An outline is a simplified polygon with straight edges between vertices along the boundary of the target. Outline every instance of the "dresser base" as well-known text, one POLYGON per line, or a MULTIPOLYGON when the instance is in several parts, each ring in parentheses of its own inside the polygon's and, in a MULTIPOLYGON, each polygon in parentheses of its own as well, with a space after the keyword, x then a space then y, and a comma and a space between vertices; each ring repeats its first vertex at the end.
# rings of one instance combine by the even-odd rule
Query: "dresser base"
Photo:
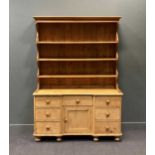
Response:
POLYGON ((121 123, 121 118, 122 96, 122 92, 118 89, 70 89, 55 89, 51 90, 37 90, 34 94, 34 132, 33 136, 35 137, 35 141, 40 141, 41 137, 56 137, 56 141, 61 141, 63 136, 92 136, 94 141, 99 141, 99 137, 114 137, 115 141, 120 141, 120 137, 122 136, 121 123))

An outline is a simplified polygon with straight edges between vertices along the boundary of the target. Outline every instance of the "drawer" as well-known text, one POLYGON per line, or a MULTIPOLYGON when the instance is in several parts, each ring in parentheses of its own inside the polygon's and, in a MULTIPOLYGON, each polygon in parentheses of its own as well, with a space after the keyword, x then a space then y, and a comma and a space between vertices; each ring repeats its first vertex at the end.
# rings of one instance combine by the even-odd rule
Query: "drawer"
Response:
POLYGON ((66 105, 85 105, 83 106, 88 105, 92 105, 92 96, 64 96, 63 99, 63 104, 66 105))
POLYGON ((121 107, 121 97, 116 97, 102 96, 96 96, 95 99, 95 106, 102 107, 121 107))
POLYGON ((100 121, 96 121, 95 124, 95 133, 98 134, 121 134, 121 123, 119 122, 108 122, 100 121))
POLYGON ((63 97, 51 96, 45 96, 43 97, 35 97, 35 107, 54 107, 52 106, 56 107, 60 107, 61 106, 62 98, 63 97))
POLYGON ((46 121, 57 120, 61 120, 61 109, 56 107, 55 108, 51 108, 47 109, 47 108, 42 109, 44 108, 35 109, 35 121, 46 121))
POLYGON ((61 132, 61 123, 59 122, 35 122, 35 133, 38 134, 60 134, 61 132))
POLYGON ((120 108, 95 108, 95 119, 98 120, 120 120, 121 119, 120 108))

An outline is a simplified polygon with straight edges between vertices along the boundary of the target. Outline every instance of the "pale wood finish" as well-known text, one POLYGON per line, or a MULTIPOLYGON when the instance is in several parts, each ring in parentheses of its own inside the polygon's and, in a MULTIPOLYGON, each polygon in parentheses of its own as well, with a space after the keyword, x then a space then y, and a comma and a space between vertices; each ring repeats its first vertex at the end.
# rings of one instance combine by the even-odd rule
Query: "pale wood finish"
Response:
POLYGON ((42 75, 38 76, 38 78, 110 78, 117 77, 117 75, 42 75))
POLYGON ((52 108, 42 108, 36 109, 35 114, 35 120, 38 121, 61 121, 62 117, 61 119, 61 109, 56 107, 52 108))
POLYGON ((92 96, 64 96, 63 101, 63 105, 64 105, 68 106, 66 105, 71 106, 78 106, 76 105, 81 106, 85 106, 92 105, 92 96))
POLYGON ((35 107, 54 107, 52 106, 56 107, 60 107, 61 106, 62 98, 61 97, 57 97, 53 96, 52 97, 46 96, 47 97, 43 96, 44 97, 40 96, 35 98, 36 102, 35 103, 35 107))
MULTIPOLYGON (((112 100, 110 101, 116 101, 116 103, 116 105, 118 100, 120 103, 121 99, 116 96, 122 96, 123 94, 121 90, 119 89, 38 89, 40 90, 36 90, 33 94, 35 96, 49 96, 53 95, 57 96, 62 95, 80 95, 78 94, 83 95, 97 95, 96 99, 95 97, 96 102, 101 102, 98 104, 102 103, 100 104, 104 103, 105 100, 110 99, 112 100), (106 98, 110 96, 111 96, 110 98, 106 98), (104 101, 101 100, 105 99, 104 100, 104 101)), ((61 99, 60 100, 62 99, 58 97, 57 99, 61 99)), ((46 100, 45 97, 44 99, 46 100)), ((111 102, 114 103, 115 103, 115 102, 111 102)), ((109 105, 111 105, 110 103, 109 105)))
POLYGON ((78 106, 79 107, 75 106, 76 107, 71 106, 73 107, 64 107, 64 133, 71 133, 69 134, 76 133, 91 133, 92 131, 92 127, 91 123, 92 117, 91 119, 92 115, 92 111, 91 113, 92 108, 91 107, 83 106, 84 107, 78 106))
POLYGON ((120 108, 95 108, 95 116, 94 116, 96 121, 120 121, 121 117, 120 119, 120 108))
POLYGON ((91 58, 93 59, 88 58, 84 58, 82 59, 83 58, 78 58, 74 59, 68 58, 62 59, 64 58, 59 59, 61 58, 57 59, 52 59, 54 58, 50 59, 45 58, 41 58, 37 60, 40 61, 115 61, 119 59, 115 58, 91 58))
POLYGON ((34 17, 36 24, 36 38, 37 54, 36 59, 38 67, 37 72, 37 90, 33 93, 34 97, 34 136, 36 141, 40 141, 42 136, 56 136, 56 141, 61 141, 63 135, 92 135, 94 141, 98 141, 100 136, 115 136, 116 141, 120 140, 121 134, 122 136, 121 125, 122 92, 118 86, 118 72, 117 68, 118 62, 118 42, 119 44, 118 27, 119 21, 121 17, 34 17))
POLYGON ((54 134, 58 134, 62 133, 61 128, 61 123, 57 121, 54 121, 50 122, 35 122, 36 130, 35 128, 35 133, 38 134, 42 134, 46 135, 51 134, 49 135, 54 134))
POLYGON ((108 107, 106 108, 111 107, 109 108, 116 107, 121 107, 121 98, 117 96, 110 97, 108 96, 99 96, 95 98, 95 106, 98 107, 108 107))
POLYGON ((121 119, 121 95, 116 97, 114 96, 104 96, 103 94, 89 95, 82 94, 78 95, 65 95, 65 96, 61 94, 57 97, 50 97, 48 96, 44 97, 36 95, 35 100, 35 105, 37 105, 35 109, 35 135, 56 135, 60 134, 65 135, 81 135, 79 134, 88 135, 92 135, 96 134, 105 135, 121 135, 120 123, 121 119), (48 101, 51 101, 51 104, 44 104, 45 98, 48 98, 48 101), (40 103, 43 103, 43 106, 40 106, 40 103), (57 107, 55 103, 59 103, 57 107), (57 101, 53 103, 52 101, 57 101))
POLYGON ((95 133, 98 134, 108 134, 106 135, 111 134, 121 134, 121 127, 120 122, 113 122, 107 121, 109 122, 101 121, 96 121, 95 124, 95 133))
POLYGON ((79 16, 74 17, 76 16, 67 16, 69 17, 63 16, 35 16, 33 17, 37 23, 38 20, 45 20, 54 21, 58 21, 56 20, 60 21, 60 20, 64 22, 67 20, 70 20, 71 22, 74 21, 87 21, 85 22, 89 21, 93 21, 91 22, 96 21, 119 21, 121 17, 119 16, 81 16, 83 17, 79 16))
POLYGON ((38 41, 35 43, 39 45, 40 44, 50 44, 48 45, 52 44, 50 45, 55 44, 59 44, 57 45, 64 44, 117 44, 118 42, 117 37, 116 40, 112 41, 75 41, 77 40, 73 41, 38 41))

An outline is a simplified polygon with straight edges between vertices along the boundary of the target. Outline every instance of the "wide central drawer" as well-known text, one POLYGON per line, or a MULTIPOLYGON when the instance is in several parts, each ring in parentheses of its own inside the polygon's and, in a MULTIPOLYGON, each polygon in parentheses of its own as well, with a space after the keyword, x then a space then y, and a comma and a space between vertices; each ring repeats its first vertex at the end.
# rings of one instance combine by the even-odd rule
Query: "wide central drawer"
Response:
POLYGON ((64 96, 63 99, 63 105, 85 105, 83 106, 88 105, 92 105, 92 96, 80 96, 76 95, 78 96, 64 96))

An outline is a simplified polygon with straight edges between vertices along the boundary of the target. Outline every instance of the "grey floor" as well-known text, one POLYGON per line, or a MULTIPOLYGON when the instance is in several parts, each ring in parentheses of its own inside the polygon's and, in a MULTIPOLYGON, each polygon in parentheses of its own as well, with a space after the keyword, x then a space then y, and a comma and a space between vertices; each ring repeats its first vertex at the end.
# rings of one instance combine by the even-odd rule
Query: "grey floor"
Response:
POLYGON ((45 139, 41 142, 34 142, 34 140, 32 136, 32 126, 10 126, 10 155, 144 155, 146 154, 145 141, 145 125, 133 125, 129 124, 127 125, 123 125, 123 133, 124 135, 121 142, 114 142, 113 139, 106 138, 102 138, 101 141, 97 142, 93 142, 91 137, 64 137, 62 142, 56 142, 54 138, 51 138, 45 139))

